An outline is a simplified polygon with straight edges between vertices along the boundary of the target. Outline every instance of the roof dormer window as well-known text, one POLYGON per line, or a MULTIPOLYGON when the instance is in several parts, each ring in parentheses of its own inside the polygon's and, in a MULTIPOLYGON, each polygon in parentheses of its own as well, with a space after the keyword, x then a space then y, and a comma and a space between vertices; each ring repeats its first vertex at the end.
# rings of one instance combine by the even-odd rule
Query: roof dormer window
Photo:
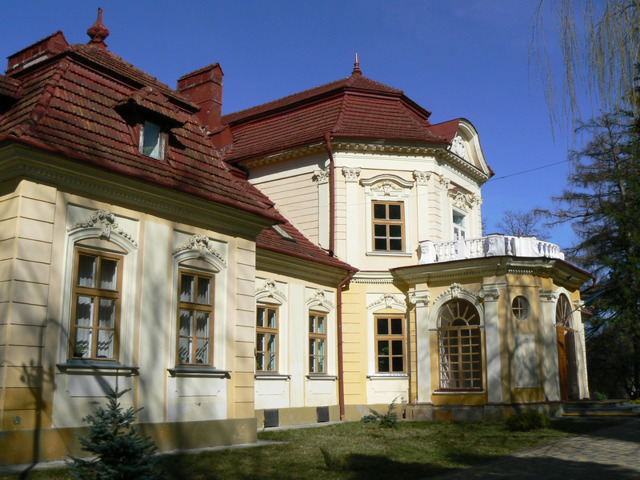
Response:
POLYGON ((166 136, 159 125, 149 121, 145 121, 140 130, 140 152, 145 155, 158 160, 164 159, 165 141, 166 136))

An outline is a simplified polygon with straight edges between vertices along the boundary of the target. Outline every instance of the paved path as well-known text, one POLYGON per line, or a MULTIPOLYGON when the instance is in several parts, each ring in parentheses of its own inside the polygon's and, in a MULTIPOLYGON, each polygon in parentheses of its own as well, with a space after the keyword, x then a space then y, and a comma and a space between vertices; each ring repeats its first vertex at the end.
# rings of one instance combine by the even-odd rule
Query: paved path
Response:
POLYGON ((486 464, 437 476, 431 478, 439 480, 508 479, 527 480, 540 479, 551 480, 560 479, 564 480, 577 479, 581 480, 640 479, 640 418, 630 418, 613 427, 583 435, 564 439, 486 464))

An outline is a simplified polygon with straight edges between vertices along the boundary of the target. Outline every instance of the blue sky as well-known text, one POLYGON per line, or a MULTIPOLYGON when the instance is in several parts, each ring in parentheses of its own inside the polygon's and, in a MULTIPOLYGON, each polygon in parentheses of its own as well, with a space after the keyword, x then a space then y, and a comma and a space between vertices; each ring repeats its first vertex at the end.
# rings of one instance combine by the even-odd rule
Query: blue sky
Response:
MULTIPOLYGON (((483 188, 483 210, 489 234, 506 209, 525 211, 537 206, 549 207, 553 196, 561 193, 570 167, 568 163, 537 169, 545 165, 566 161, 569 145, 566 135, 556 129, 554 141, 542 87, 530 65, 529 48, 533 16, 539 0, 468 0, 457 2, 426 0, 359 0, 217 1, 213 0, 153 1, 57 1, 1 0, 0 54, 5 57, 60 29, 69 43, 86 43, 86 30, 95 22, 98 6, 104 7, 103 21, 111 33, 106 42, 110 50, 173 88, 181 75, 218 61, 225 72, 223 110, 226 114, 351 75, 354 53, 358 51, 363 75, 404 91, 406 95, 432 112, 431 121, 435 123, 464 116, 477 128, 486 160, 497 174, 483 188), (532 169, 536 171, 514 175, 532 169)), ((569 227, 552 229, 551 240, 566 248, 574 241, 569 227)))

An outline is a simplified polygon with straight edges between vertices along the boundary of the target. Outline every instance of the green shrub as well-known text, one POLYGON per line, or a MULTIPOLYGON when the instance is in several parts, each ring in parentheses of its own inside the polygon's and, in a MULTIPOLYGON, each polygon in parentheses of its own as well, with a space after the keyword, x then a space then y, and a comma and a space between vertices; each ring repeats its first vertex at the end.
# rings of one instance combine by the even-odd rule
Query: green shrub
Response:
POLYGON ((596 400, 605 400, 608 398, 606 394, 596 391, 592 393, 592 398, 596 400))
POLYGON ((513 415, 506 420, 507 427, 512 431, 529 431, 548 428, 550 424, 549 418, 535 410, 531 410, 513 415))
POLYGON ((367 423, 373 423, 378 422, 380 428, 396 428, 398 423, 398 416, 395 411, 397 396, 391 403, 388 408, 387 414, 382 414, 372 409, 369 409, 371 414, 363 416, 361 419, 362 422, 367 423))

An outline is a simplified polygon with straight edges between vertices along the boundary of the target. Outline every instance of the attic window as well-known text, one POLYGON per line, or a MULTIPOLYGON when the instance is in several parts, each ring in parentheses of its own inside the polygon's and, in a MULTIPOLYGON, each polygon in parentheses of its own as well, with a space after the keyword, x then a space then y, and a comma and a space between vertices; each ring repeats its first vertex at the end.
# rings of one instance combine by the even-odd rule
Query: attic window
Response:
POLYGON ((164 157, 165 143, 165 135, 160 126, 159 125, 149 121, 145 121, 142 128, 140 130, 140 152, 145 155, 158 160, 162 160, 164 157))
POLYGON ((273 225, 272 228, 277 234, 284 239, 294 242, 295 242, 295 239, 280 225, 273 225))

